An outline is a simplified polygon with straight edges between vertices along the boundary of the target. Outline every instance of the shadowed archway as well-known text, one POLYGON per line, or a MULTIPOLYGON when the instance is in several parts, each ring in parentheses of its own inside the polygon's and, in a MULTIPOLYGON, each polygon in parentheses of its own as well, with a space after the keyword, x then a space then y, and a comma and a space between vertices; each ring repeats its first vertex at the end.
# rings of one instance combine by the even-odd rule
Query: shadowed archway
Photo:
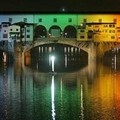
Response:
POLYGON ((66 38, 76 38, 77 31, 75 27, 71 25, 69 25, 65 27, 63 32, 63 36, 66 38))
POLYGON ((47 32, 46 28, 42 25, 39 25, 38 27, 37 25, 34 31, 34 38, 46 38, 47 36, 47 32))

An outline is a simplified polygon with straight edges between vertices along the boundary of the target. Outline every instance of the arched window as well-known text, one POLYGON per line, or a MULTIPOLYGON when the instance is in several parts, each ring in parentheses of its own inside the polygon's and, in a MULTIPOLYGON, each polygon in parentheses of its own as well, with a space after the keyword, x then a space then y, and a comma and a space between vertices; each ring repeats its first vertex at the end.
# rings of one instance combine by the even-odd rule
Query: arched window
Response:
POLYGON ((69 38, 76 38, 77 31, 75 27, 70 25, 69 25, 65 27, 63 34, 64 37, 69 38))
POLYGON ((41 25, 38 26, 37 25, 34 31, 34 37, 37 38, 46 38, 47 36, 47 31, 45 27, 41 25))
POLYGON ((49 30, 49 33, 50 37, 61 37, 61 33, 62 31, 60 27, 56 25, 52 26, 51 26, 49 30))

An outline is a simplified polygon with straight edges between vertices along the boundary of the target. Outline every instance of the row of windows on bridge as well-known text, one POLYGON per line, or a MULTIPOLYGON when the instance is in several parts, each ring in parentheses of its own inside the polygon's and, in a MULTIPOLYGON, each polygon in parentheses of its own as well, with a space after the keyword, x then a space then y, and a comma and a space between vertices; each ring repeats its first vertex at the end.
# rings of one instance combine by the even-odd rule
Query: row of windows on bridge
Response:
MULTIPOLYGON (((87 39, 92 39, 94 37, 91 35, 89 36, 88 34, 87 39)), ((80 39, 85 39, 87 37, 83 35, 82 36, 81 34, 80 39)), ((115 36, 111 36, 111 39, 115 39, 115 36)))
MULTIPOLYGON (((43 20, 44 19, 40 18, 39 17, 38 22, 42 22, 43 20)), ((57 22, 57 18, 53 18, 53 22, 57 22)), ((72 18, 68 18, 68 22, 72 22, 72 18)), ((9 22, 12 22, 13 21, 12 18, 9 18, 9 22)), ((24 18, 23 21, 26 22, 27 22, 27 18, 24 18)), ((84 21, 86 21, 85 19, 84 21)))
MULTIPOLYGON (((30 29, 27 29, 26 32, 30 32, 30 29)), ((10 32, 14 31, 12 30, 14 29, 10 29, 10 32)), ((8 31, 4 30, 3 33, 4 31, 4 33, 8 31)), ((16 31, 19 31, 19 29, 16 29, 16 31)))
MULTIPOLYGON (((53 22, 57 22, 59 20, 57 18, 53 18, 53 22)), ((72 18, 68 18, 68 22, 72 22, 73 21, 72 18)), ((44 19, 40 18, 39 17, 38 22, 42 22, 43 20, 44 19)), ((101 23, 102 23, 102 19, 98 19, 98 22, 101 23)), ((83 23, 84 21, 86 24, 87 20, 88 19, 83 19, 83 23)), ((117 21, 117 19, 113 19, 113 22, 116 23, 117 21)), ((108 27, 115 27, 113 26, 109 25, 111 26, 108 27)), ((107 26, 106 25, 106 27, 107 27, 107 26)))
MULTIPOLYGON (((59 20, 57 18, 53 18, 53 22, 57 22, 59 20)), ((68 18, 68 22, 72 22, 74 20, 72 18, 68 18)), ((38 22, 43 22, 43 19, 42 18, 38 18, 38 22)), ((25 22, 28 22, 28 19, 27 18, 23 18, 24 23, 25 22)), ((9 20, 7 21, 11 22, 14 20, 12 18, 8 18, 9 20)), ((102 19, 98 19, 98 22, 101 23, 102 23, 102 19)), ((86 24, 87 20, 88 19, 83 19, 83 23, 84 21, 86 24)), ((117 19, 113 19, 113 22, 116 23, 117 21, 117 19)))
MULTIPOLYGON (((106 24, 102 26, 104 27, 108 28, 107 27, 111 28, 115 28, 115 24, 108 24, 110 25, 108 25, 106 24)), ((88 27, 92 27, 94 25, 90 24, 89 23, 88 27)), ((99 25, 96 25, 93 27, 98 28, 99 28, 99 25)))
MULTIPOLYGON (((53 22, 57 22, 58 21, 57 18, 53 18, 53 22)), ((39 17, 38 22, 42 22, 43 20, 44 19, 40 18, 39 17)), ((11 23, 13 21, 12 18, 9 18, 8 22, 9 21, 11 23)), ((23 18, 23 21, 26 22, 28 21, 27 18, 23 18)), ((68 22, 72 22, 72 18, 68 18, 68 22)), ((86 21, 86 20, 85 19, 85 21, 86 21)))
MULTIPOLYGON (((97 32, 104 32, 115 33, 115 30, 104 30, 100 31, 97 32)), ((27 29, 26 32, 29 33, 30 31, 30 29, 27 29)), ((85 30, 80 30, 80 32, 85 32, 85 30)), ((10 29, 11 33, 13 30, 14 29, 10 29)), ((7 32, 5 29, 4 32, 7 32)), ((119 32, 120 32, 120 30, 116 31, 119 32)), ((18 29, 15 30, 18 31, 18 29)), ((90 32, 89 30, 88 32, 90 32)))
MULTIPOLYGON (((8 38, 8 34, 3 34, 3 38, 8 38)), ((32 36, 30 35, 26 35, 26 38, 30 38, 32 36)), ((23 37, 24 39, 24 34, 23 37)), ((16 37, 17 37, 17 36, 16 35, 16 37)))
MULTIPOLYGON (((98 32, 104 32, 115 33, 115 30, 103 30, 101 31, 98 32)), ((30 29, 28 29, 25 31, 29 33, 30 31, 30 29)), ((80 30, 80 32, 85 32, 85 30, 80 30)), ((10 32, 14 31, 12 30, 14 29, 10 29, 10 32)), ((19 31, 17 28, 16 31, 19 31)), ((5 29, 4 32, 7 32, 5 29)), ((120 30, 117 31, 120 32, 120 30)), ((90 32, 89 30, 88 32, 90 32)))
MULTIPOLYGON (((115 30, 105 30, 107 29, 101 31, 99 30, 94 30, 94 32, 98 32, 111 33, 115 33, 115 30)), ((81 31, 80 29, 80 32, 84 32, 86 31, 82 29, 81 31)), ((90 30, 88 30, 88 33, 93 32, 90 30)), ((119 32, 120 32, 120 30, 116 31, 119 32)))

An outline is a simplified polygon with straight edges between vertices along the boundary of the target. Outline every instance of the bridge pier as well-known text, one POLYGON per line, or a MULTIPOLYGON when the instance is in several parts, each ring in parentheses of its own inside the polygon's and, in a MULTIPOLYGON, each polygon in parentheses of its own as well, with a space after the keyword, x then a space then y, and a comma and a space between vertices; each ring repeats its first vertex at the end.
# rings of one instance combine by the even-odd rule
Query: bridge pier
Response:
POLYGON ((14 57, 15 63, 19 66, 24 66, 24 58, 23 45, 21 44, 16 44, 14 50, 14 57))
POLYGON ((88 50, 88 64, 91 64, 91 62, 96 62, 97 55, 96 54, 96 45, 95 47, 94 42, 90 43, 88 50))
POLYGON ((96 76, 96 63, 93 61, 92 61, 88 63, 88 83, 92 83, 96 76))
POLYGON ((30 65, 31 63, 31 55, 30 51, 28 51, 24 53, 24 51, 22 55, 22 56, 24 60, 24 64, 26 65, 30 65))
POLYGON ((88 82, 91 83, 92 83, 96 75, 96 65, 97 53, 96 46, 93 41, 92 43, 90 43, 88 50, 88 82))

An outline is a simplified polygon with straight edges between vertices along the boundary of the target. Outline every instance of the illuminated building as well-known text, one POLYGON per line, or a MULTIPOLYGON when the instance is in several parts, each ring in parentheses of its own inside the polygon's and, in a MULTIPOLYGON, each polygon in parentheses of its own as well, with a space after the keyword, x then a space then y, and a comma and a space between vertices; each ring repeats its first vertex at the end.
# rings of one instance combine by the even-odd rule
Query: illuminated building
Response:
POLYGON ((4 41, 8 40, 9 37, 8 32, 8 26, 11 24, 8 22, 2 22, 1 24, 1 28, 0 32, 1 36, 0 38, 3 42, 4 41))
POLYGON ((23 41, 31 41, 35 38, 42 38, 53 37, 72 38, 76 38, 76 40, 81 41, 93 41, 93 40, 97 42, 104 41, 119 41, 120 37, 120 15, 118 14, 27 14, 22 14, 16 15, 12 14, 14 15, 0 15, 0 22, 1 26, 0 31, 0 41, 8 40, 9 36, 13 37, 14 38, 18 38, 15 40, 20 41, 19 39, 21 39, 23 41), (15 23, 19 23, 21 22, 25 23, 24 27, 20 28, 16 26, 15 27, 15 23), (6 24, 8 24, 8 27, 5 27, 6 24), (22 35, 20 36, 21 33, 20 33, 22 30, 22 35), (34 27, 33 25, 34 23, 34 27))
POLYGON ((20 33, 20 26, 14 25, 10 25, 8 28, 9 37, 11 37, 13 39, 17 39, 19 37, 20 33))
POLYGON ((81 24, 78 28, 77 40, 84 41, 94 41, 98 42, 103 41, 115 41, 116 39, 116 23, 102 23, 96 22, 98 23, 87 23, 81 24))

